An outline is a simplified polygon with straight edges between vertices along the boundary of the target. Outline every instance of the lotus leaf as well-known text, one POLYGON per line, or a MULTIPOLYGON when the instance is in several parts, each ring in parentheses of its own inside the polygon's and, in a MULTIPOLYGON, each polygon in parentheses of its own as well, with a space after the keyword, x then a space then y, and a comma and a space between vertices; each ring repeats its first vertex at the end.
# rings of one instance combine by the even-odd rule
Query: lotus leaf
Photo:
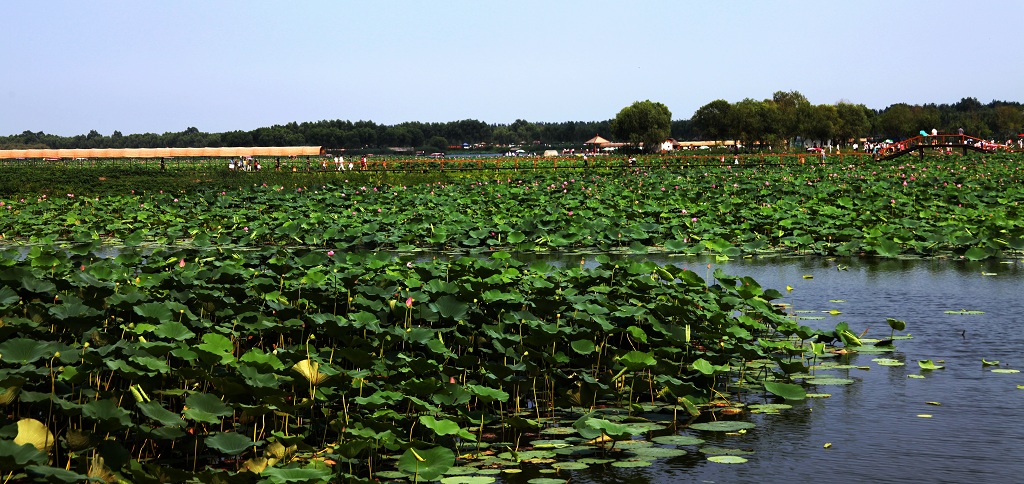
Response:
POLYGON ((0 440, 0 468, 7 470, 19 469, 29 464, 42 465, 46 465, 48 458, 47 453, 39 450, 32 443, 27 443, 23 445, 19 445, 10 440, 0 440))
POLYGON ((234 413, 232 409, 219 398, 213 395, 205 393, 195 393, 188 396, 185 400, 186 408, 183 413, 186 418, 200 422, 212 424, 221 424, 221 417, 231 416, 234 413))
POLYGON ((690 425, 690 428, 697 430, 717 432, 733 432, 755 428, 756 424, 744 421, 729 421, 721 420, 719 421, 696 423, 690 425))
POLYGON ((920 368, 924 370, 930 370, 943 369, 944 367, 943 365, 939 365, 935 364, 932 360, 928 359, 924 360, 919 360, 918 363, 920 368))
POLYGON ((40 451, 44 452, 48 452, 55 442, 53 434, 49 430, 43 423, 37 420, 29 418, 22 418, 17 423, 17 434, 14 440, 15 444, 20 446, 30 444, 40 451))
POLYGON ((28 338, 12 338, 0 344, 0 354, 5 362, 23 365, 27 365, 43 358, 50 358, 57 350, 56 345, 50 342, 38 341, 28 338))
POLYGON ((765 382, 764 384, 765 390, 775 395, 782 397, 787 400, 802 400, 806 398, 806 393, 802 386, 793 384, 774 382, 765 382))
POLYGON ((263 442, 255 442, 245 435, 235 432, 218 432, 210 436, 205 439, 205 444, 209 447, 222 453, 230 455, 237 455, 263 442))
POLYGON ((704 440, 695 437, 684 435, 668 435, 666 436, 659 436, 652 439, 654 443, 666 445, 676 445, 680 446, 689 445, 698 445, 704 443, 704 440))
POLYGON ((440 477, 443 473, 453 466, 455 462, 455 455, 451 450, 445 447, 434 447, 425 449, 415 449, 411 448, 405 451, 399 459, 398 466, 400 471, 419 480, 433 481, 440 477))
POLYGON ((290 468, 268 467, 260 474, 272 483, 290 483, 294 482, 301 483, 309 483, 322 482, 330 478, 332 474, 331 469, 319 468, 290 468))
POLYGON ((738 464, 747 462, 748 460, 742 457, 731 455, 716 455, 708 457, 708 461, 717 463, 726 464, 738 464))

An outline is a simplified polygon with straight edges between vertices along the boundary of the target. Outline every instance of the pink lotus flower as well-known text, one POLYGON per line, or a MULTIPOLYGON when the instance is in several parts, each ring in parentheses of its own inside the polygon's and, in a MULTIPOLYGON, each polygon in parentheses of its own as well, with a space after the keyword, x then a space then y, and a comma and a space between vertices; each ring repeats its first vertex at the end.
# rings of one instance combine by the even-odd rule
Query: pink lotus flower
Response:
POLYGON ((179 264, 178 264, 180 268, 184 268, 186 263, 184 258, 182 258, 181 260, 180 258, 179 264))
POLYGON ((332 257, 336 254, 335 253, 333 250, 329 250, 327 253, 327 256, 332 257))
POLYGON ((408 308, 411 308, 414 300, 413 299, 411 296, 406 299, 405 304, 408 308))

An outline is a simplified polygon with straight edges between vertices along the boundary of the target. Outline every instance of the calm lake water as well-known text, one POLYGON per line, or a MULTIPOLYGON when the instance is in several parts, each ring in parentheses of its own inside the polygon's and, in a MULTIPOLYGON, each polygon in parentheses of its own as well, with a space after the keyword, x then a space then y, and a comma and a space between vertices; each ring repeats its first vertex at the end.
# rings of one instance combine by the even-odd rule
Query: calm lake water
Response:
MULTIPOLYGON (((887 317, 905 320, 913 339, 897 341, 895 353, 850 355, 836 361, 870 368, 828 371, 836 376, 856 379, 853 385, 812 387, 809 391, 832 394, 830 398, 805 400, 778 414, 749 415, 757 427, 737 436, 688 430, 678 432, 705 439, 708 445, 749 450, 748 462, 734 465, 709 462, 696 446, 682 447, 690 453, 682 457, 656 460, 651 467, 624 469, 608 466, 559 474, 575 483, 648 483, 683 482, 736 483, 837 481, 856 482, 1004 483, 1024 481, 1024 388, 1024 373, 1000 374, 982 365, 982 359, 1002 361, 1000 368, 1024 369, 1024 261, 885 260, 805 258, 744 259, 711 264, 732 275, 750 275, 764 287, 785 291, 784 301, 806 316, 825 316, 823 320, 804 320, 809 327, 830 329, 845 320, 856 334, 867 329, 867 338, 888 338, 887 317), (923 372, 916 363, 921 359, 943 360, 944 369, 923 372), (881 366, 871 360, 881 356, 905 361, 906 367, 881 366), (946 315, 945 310, 984 310, 980 315, 946 315), (924 379, 908 379, 908 374, 922 374, 924 379), (842 311, 837 316, 827 314, 831 309, 842 311), (837 264, 849 267, 838 271, 837 264)), ((664 257, 656 260, 685 266, 704 275, 707 259, 664 257)), ((766 403, 756 396, 746 403, 766 403)))

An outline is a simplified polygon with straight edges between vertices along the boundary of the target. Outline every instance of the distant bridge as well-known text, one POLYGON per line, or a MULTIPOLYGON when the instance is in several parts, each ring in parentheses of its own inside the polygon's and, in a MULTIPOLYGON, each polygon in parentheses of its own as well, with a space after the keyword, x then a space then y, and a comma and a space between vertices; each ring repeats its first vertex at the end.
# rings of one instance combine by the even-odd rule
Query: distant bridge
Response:
POLYGON ((917 150, 922 157, 925 149, 934 148, 954 148, 961 149, 964 155, 969 150, 987 153, 994 152, 1002 146, 982 139, 960 134, 938 134, 934 135, 922 135, 907 139, 890 145, 878 153, 878 160, 889 160, 917 150))

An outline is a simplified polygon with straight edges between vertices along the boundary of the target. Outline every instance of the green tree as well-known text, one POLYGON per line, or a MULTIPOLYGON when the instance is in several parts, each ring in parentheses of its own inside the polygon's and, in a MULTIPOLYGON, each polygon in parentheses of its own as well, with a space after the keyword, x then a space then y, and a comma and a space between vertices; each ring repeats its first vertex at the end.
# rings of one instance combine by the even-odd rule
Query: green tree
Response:
POLYGON ((694 114, 692 118, 693 128, 703 140, 721 140, 730 135, 729 120, 732 107, 728 101, 719 99, 711 102, 699 108, 694 114))
POLYGON ((448 144, 448 140, 441 136, 434 136, 427 142, 428 146, 434 149, 439 152, 443 152, 447 150, 448 144))
POLYGON ((612 132, 618 138, 637 146, 643 144, 646 151, 657 151, 660 147, 661 143, 669 137, 671 130, 671 111, 663 104, 646 100, 636 102, 620 111, 612 122, 612 132))
POLYGON ((807 114, 812 105, 806 98, 806 97, 797 91, 778 91, 773 94, 772 100, 778 108, 779 113, 778 126, 774 129, 783 139, 790 140, 801 134, 801 116, 807 114))
POLYGON ((850 140, 856 140, 867 135, 870 130, 870 123, 868 115, 869 110, 864 105, 860 104, 856 105, 844 102, 840 102, 836 107, 839 120, 838 132, 840 145, 845 144, 850 140))

